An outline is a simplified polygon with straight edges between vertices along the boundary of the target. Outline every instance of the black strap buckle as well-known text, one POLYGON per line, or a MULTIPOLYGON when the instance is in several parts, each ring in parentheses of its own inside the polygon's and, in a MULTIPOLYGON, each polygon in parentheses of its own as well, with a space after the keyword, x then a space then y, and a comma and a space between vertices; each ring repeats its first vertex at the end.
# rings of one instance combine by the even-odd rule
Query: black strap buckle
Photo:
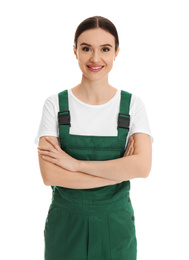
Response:
POLYGON ((58 112, 58 121, 59 125, 70 125, 71 127, 70 118, 70 111, 68 110, 64 110, 66 111, 62 111, 58 112), (65 112, 68 112, 68 114, 61 114, 65 112))
POLYGON ((116 128, 122 128, 129 129, 130 123, 130 115, 128 114, 123 113, 119 113, 118 116, 118 127, 116 128), (123 117, 119 115, 124 115, 124 117, 123 117))

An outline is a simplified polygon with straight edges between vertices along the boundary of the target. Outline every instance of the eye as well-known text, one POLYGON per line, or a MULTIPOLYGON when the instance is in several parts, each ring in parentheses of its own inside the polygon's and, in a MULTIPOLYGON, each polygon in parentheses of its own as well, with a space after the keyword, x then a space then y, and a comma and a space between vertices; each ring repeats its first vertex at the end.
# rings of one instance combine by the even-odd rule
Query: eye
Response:
POLYGON ((102 50, 102 52, 107 52, 111 50, 107 47, 104 47, 102 50))
POLYGON ((90 51, 90 48, 88 47, 83 47, 82 50, 86 52, 90 51))

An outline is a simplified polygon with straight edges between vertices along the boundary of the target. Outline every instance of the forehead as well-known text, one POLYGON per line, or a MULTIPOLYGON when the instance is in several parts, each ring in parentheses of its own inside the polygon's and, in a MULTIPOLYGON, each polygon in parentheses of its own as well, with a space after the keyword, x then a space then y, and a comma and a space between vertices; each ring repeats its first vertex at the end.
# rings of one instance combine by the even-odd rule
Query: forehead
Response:
POLYGON ((115 40, 114 36, 110 33, 100 28, 95 28, 97 29, 91 29, 87 30, 82 33, 81 34, 78 38, 78 45, 84 42, 85 43, 95 46, 103 45, 104 44, 108 44, 108 43, 112 45, 113 47, 115 44, 115 40))

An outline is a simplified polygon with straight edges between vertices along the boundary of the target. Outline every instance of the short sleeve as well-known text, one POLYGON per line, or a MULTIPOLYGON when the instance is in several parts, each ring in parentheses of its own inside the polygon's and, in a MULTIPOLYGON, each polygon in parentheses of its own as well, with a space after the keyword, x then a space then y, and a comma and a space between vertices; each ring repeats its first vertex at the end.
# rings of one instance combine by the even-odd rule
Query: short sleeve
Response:
POLYGON ((39 139, 42 136, 53 136, 58 137, 58 122, 57 118, 58 106, 58 95, 52 95, 45 100, 43 107, 41 119, 37 135, 34 142, 38 145, 39 139))
POLYGON ((154 140, 152 136, 150 127, 148 119, 147 114, 143 101, 137 96, 132 94, 132 96, 130 106, 130 128, 127 140, 130 136, 135 133, 144 133, 150 135, 152 144, 154 140))

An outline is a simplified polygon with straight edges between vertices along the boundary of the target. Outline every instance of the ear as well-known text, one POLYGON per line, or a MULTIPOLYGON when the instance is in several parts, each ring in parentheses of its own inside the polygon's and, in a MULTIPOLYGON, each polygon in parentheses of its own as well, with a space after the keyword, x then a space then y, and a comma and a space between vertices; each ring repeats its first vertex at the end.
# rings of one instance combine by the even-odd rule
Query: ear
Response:
POLYGON ((77 55, 77 51, 75 47, 75 45, 73 45, 73 50, 76 57, 76 59, 78 59, 77 55))
POLYGON ((114 62, 120 50, 120 48, 118 48, 116 52, 114 58, 114 62))

